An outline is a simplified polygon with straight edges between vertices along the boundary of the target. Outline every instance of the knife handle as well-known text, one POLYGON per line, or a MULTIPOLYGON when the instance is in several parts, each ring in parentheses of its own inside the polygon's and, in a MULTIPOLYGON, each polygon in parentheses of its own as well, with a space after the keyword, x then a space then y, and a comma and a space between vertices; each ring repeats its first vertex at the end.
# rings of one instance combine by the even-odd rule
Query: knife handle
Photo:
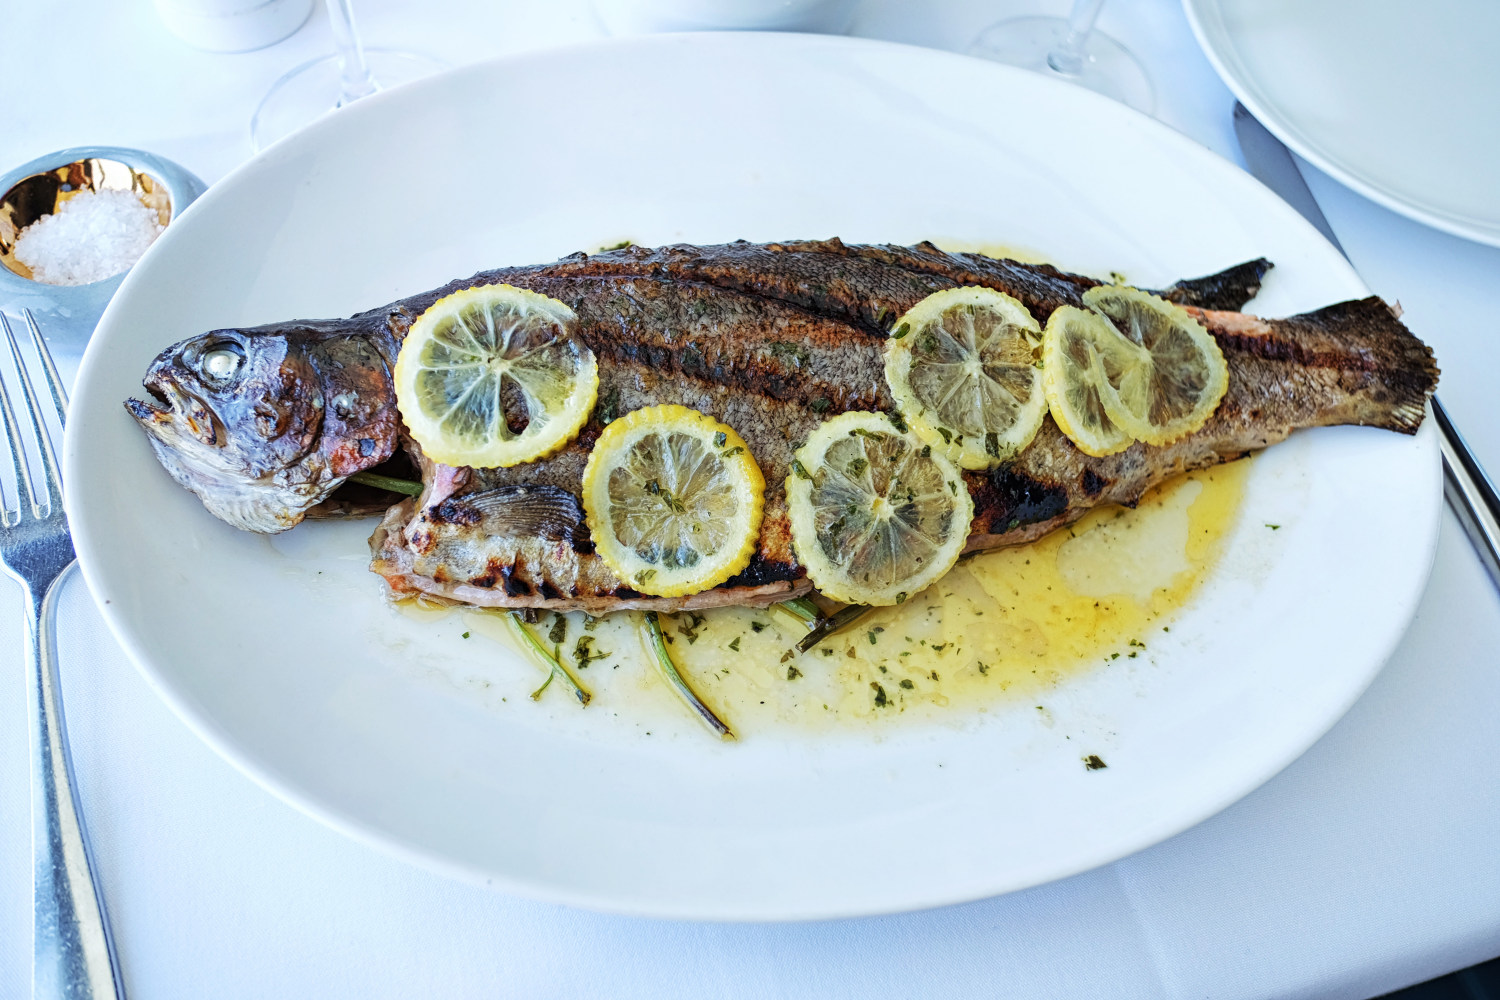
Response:
POLYGON ((1434 396, 1431 403, 1439 434, 1443 460, 1445 496, 1458 517, 1495 585, 1500 589, 1500 497, 1438 399, 1434 396))

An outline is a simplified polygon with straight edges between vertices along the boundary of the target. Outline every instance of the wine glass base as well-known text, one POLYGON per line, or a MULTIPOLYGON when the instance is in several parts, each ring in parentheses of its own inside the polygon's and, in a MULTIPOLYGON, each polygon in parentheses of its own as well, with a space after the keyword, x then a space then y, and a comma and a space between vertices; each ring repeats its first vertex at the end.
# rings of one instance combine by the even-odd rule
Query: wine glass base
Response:
POLYGON ((1049 64, 1048 55, 1062 43, 1068 32, 1068 20, 1055 17, 1022 17, 999 22, 984 30, 970 47, 968 54, 1038 72, 1050 77, 1083 86, 1148 114, 1154 112, 1155 100, 1154 88, 1144 68, 1126 48, 1112 38, 1095 30, 1088 35, 1083 46, 1084 60, 1080 72, 1074 74, 1059 72, 1049 64))
MULTIPOLYGON (((257 152, 283 137, 336 110, 341 97, 341 76, 339 56, 332 54, 298 66, 280 78, 262 100, 251 119, 250 126, 252 148, 257 152)), ((379 90, 387 90, 446 69, 447 65, 435 58, 419 53, 367 47, 364 51, 367 64, 379 90)))

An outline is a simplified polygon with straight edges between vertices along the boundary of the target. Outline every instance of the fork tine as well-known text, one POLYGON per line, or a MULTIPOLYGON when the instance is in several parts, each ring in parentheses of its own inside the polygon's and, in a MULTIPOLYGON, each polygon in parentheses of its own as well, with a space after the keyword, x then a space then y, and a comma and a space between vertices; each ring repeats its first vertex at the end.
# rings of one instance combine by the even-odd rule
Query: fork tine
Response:
POLYGON ((69 400, 65 389, 53 359, 46 345, 38 324, 31 309, 26 307, 23 311, 35 349, 42 364, 49 391, 56 407, 60 427, 65 426, 69 400))
MULTIPOLYGON (((0 523, 5 527, 12 527, 20 522, 23 504, 33 501, 32 485, 19 433, 19 425, 14 414, 4 379, 0 376, 0 418, 3 422, 11 456, 17 493, 17 504, 16 508, 4 507, 0 514, 0 523)), ((0 324, 8 337, 10 333, 9 323, 4 313, 0 313, 0 324)))
MULTIPOLYGON (((45 503, 41 502, 28 472, 24 477, 35 516, 40 519, 48 517, 61 506, 60 476, 55 455, 42 411, 29 377, 15 337, 8 321, 2 325, 18 377, 21 390, 28 409, 34 435, 39 446, 46 487, 45 503)), ((13 424, 14 416, 7 404, 7 421, 13 424)), ((18 434, 10 433, 13 447, 18 434)), ((20 465, 24 469, 26 464, 22 458, 20 465)))

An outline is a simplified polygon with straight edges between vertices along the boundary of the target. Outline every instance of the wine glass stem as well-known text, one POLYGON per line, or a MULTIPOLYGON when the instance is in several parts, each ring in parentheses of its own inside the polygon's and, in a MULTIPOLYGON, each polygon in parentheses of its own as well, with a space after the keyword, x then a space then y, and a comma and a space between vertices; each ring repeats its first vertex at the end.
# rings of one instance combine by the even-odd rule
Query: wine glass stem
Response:
MULTIPOLYGON (((1047 54, 1047 64, 1053 70, 1064 75, 1077 76, 1082 72, 1086 58, 1084 48, 1101 10, 1104 0, 1075 0, 1069 15, 1066 35, 1058 46, 1047 54)), ((330 6, 335 1, 329 0, 330 6)))
POLYGON ((327 7, 335 38, 340 66, 340 94, 337 106, 342 107, 373 93, 379 88, 367 65, 356 25, 350 0, 327 0, 327 7))

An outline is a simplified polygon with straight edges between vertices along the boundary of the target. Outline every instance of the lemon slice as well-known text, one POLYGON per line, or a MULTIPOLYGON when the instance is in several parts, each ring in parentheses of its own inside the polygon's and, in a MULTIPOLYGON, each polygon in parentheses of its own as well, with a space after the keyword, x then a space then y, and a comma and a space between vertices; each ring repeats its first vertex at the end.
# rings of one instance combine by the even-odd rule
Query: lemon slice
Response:
POLYGON ((1109 345, 1099 352, 1107 385, 1099 395, 1109 419, 1126 433, 1151 445, 1167 444, 1203 427, 1227 391, 1228 370, 1221 350, 1206 329, 1180 307, 1137 289, 1121 286, 1098 286, 1084 293, 1084 305, 1109 321, 1117 340, 1101 334, 1096 342, 1109 345))
POLYGON ((764 477, 743 439, 731 428, 698 411, 676 405, 659 405, 636 410, 610 423, 596 441, 583 474, 583 505, 598 555, 630 587, 648 595, 675 597, 712 589, 746 567, 755 551, 763 510, 764 477))
POLYGON ((966 542, 974 509, 966 484, 955 464, 908 432, 900 432, 883 413, 849 411, 822 423, 797 452, 786 486, 792 538, 796 553, 815 585, 828 597, 854 604, 891 605, 910 599, 946 573, 955 563, 966 542))
POLYGON ((1035 352, 1042 330, 1021 302, 999 291, 978 287, 962 287, 936 292, 921 301, 898 320, 886 347, 886 378, 898 408, 916 436, 967 469, 984 469, 1010 457, 1031 443, 1047 411, 1040 370, 1035 365, 1035 352))
POLYGON ((565 303, 527 290, 501 284, 462 289, 436 302, 413 323, 401 346, 393 374, 398 409, 411 434, 428 457, 445 465, 483 468, 512 466, 549 455, 574 437, 588 418, 597 397, 598 371, 595 354, 572 333, 577 317, 565 303))
POLYGON ((1096 457, 1103 457, 1127 449, 1136 440, 1112 421, 1105 410, 1102 395, 1114 392, 1107 379, 1104 357, 1112 351, 1128 353, 1131 345, 1099 314, 1068 306, 1056 308, 1048 320, 1043 341, 1043 385, 1048 407, 1059 428, 1083 453, 1096 457))

